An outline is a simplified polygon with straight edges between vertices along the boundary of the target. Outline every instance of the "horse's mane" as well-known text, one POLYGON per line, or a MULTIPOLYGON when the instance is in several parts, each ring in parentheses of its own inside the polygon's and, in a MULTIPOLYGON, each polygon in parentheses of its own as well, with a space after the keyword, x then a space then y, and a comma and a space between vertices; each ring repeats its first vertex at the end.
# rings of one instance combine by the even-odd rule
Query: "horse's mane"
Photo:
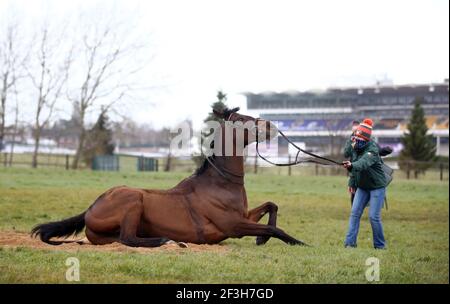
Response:
MULTIPOLYGON (((198 176, 202 174, 209 168, 210 164, 208 160, 208 158, 212 161, 213 161, 215 157, 214 153, 213 155, 208 157, 204 158, 202 165, 197 168, 194 173, 195 176, 198 176)), ((220 113, 221 118, 223 119, 230 116, 231 114, 236 112, 240 110, 237 106, 237 108, 230 109, 226 107, 220 113)), ((210 148, 214 148, 214 140, 210 143, 210 148)), ((216 111, 213 112, 216 113, 216 111)))
MULTIPOLYGON (((208 169, 210 165, 208 159, 206 158, 208 158, 212 161, 214 161, 215 156, 213 153, 211 156, 205 157, 202 164, 197 168, 193 174, 193 175, 198 176, 202 174, 208 169)), ((214 147, 214 140, 212 140, 210 144, 210 148, 213 149, 214 147)), ((202 154, 203 156, 203 153, 202 154)))
POLYGON ((208 169, 210 165, 208 160, 207 159, 207 158, 214 159, 215 156, 213 155, 204 159, 202 165, 197 168, 194 173, 195 176, 198 176, 202 174, 208 169))

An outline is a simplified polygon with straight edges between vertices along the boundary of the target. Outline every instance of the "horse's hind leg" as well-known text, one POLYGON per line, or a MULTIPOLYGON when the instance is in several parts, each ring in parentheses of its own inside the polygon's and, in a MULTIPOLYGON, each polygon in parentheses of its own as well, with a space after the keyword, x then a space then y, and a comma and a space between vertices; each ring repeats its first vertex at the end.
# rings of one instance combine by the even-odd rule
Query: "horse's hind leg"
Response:
POLYGON ((85 232, 86 236, 91 243, 95 245, 102 245, 120 241, 118 235, 114 236, 114 235, 99 233, 93 231, 88 228, 86 228, 85 232))
MULTIPOLYGON (((268 224, 270 226, 276 227, 277 215, 278 206, 275 203, 271 202, 266 202, 260 206, 249 211, 248 214, 248 219, 257 223, 266 213, 269 213, 269 217, 268 224)), ((258 236, 256 240, 256 244, 258 245, 262 245, 266 243, 270 238, 270 236, 258 236)))
POLYGON ((151 238, 147 238, 137 237, 137 232, 139 223, 140 223, 143 212, 143 206, 141 202, 136 202, 127 210, 123 219, 120 226, 120 234, 119 241, 123 244, 132 247, 158 247, 170 241, 168 238, 160 237, 151 238))
POLYGON ((245 221, 236 225, 234 229, 234 237, 252 236, 275 237, 291 245, 308 245, 303 242, 292 237, 279 228, 267 225, 259 224, 247 221, 245 221))

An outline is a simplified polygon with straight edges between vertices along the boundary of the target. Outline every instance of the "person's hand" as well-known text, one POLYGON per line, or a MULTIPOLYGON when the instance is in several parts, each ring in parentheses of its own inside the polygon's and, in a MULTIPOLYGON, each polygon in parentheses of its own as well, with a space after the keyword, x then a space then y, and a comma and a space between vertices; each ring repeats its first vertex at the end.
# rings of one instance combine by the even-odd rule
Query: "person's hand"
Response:
POLYGON ((348 169, 352 167, 352 163, 349 161, 344 161, 343 164, 344 168, 348 169))
POLYGON ((350 194, 355 194, 356 190, 356 189, 352 187, 348 187, 348 190, 350 194))

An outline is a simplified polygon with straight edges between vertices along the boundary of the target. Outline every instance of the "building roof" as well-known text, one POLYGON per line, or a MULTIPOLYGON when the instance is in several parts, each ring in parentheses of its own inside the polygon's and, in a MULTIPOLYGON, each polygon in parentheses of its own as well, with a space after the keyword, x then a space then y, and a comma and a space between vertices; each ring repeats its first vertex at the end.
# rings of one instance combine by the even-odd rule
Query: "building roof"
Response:
POLYGON ((244 92, 243 95, 248 96, 270 96, 277 95, 298 96, 336 94, 336 93, 352 95, 367 95, 384 93, 401 94, 416 94, 425 92, 445 93, 449 93, 449 83, 447 79, 444 83, 411 84, 393 85, 382 85, 365 86, 343 87, 331 87, 323 91, 297 91, 293 90, 281 92, 265 91, 260 93, 244 92))

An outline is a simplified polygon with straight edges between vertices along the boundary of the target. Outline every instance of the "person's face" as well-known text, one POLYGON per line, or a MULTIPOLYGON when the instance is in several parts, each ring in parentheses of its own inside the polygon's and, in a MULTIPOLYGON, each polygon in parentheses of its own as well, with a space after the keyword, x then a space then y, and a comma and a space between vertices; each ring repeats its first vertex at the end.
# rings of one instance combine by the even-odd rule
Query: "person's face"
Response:
POLYGON ((359 125, 357 124, 353 124, 352 127, 352 133, 354 133, 359 125))
POLYGON ((352 146, 354 150, 359 151, 360 151, 366 147, 367 141, 364 140, 356 137, 355 136, 353 140, 352 138, 352 146))

